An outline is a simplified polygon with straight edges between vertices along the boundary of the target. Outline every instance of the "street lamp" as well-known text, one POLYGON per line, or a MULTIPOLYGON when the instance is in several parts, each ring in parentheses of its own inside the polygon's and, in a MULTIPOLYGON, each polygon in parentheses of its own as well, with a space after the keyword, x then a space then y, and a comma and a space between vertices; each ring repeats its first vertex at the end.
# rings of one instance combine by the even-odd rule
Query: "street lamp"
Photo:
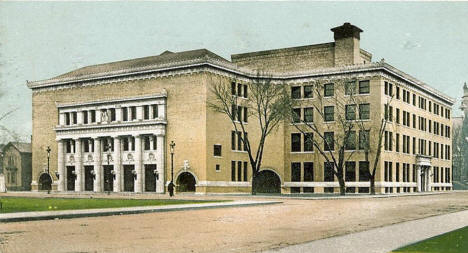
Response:
POLYGON ((170 145, 171 161, 171 184, 173 184, 173 161, 174 151, 175 145, 174 141, 171 141, 170 145))
POLYGON ((49 169, 50 165, 50 153, 51 151, 50 146, 47 146, 47 150, 46 148, 47 154, 47 174, 51 175, 50 174, 50 171, 49 173, 50 167, 49 169))

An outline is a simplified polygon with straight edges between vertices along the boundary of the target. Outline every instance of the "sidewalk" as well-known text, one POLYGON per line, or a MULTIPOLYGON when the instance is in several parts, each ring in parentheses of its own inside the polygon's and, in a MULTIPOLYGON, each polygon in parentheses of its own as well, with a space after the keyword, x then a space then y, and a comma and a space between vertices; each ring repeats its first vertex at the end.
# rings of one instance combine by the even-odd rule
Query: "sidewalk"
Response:
POLYGON ((178 204, 174 205, 152 206, 133 207, 115 208, 91 209, 72 210, 54 211, 28 212, 8 213, 0 214, 0 223, 5 222, 29 221, 36 220, 65 219, 70 218, 87 217, 106 216, 115 215, 134 214, 156 212, 182 211, 187 210, 234 207, 240 207, 264 205, 283 203, 278 201, 233 201, 231 202, 210 203, 196 204, 178 204))
POLYGON ((264 251, 269 253, 310 252, 318 253, 322 252, 327 253, 339 253, 343 252, 350 253, 387 253, 400 247, 426 239, 467 226, 468 226, 468 210, 464 211, 437 216, 401 223, 342 236, 333 237, 273 250, 269 251, 264 251))

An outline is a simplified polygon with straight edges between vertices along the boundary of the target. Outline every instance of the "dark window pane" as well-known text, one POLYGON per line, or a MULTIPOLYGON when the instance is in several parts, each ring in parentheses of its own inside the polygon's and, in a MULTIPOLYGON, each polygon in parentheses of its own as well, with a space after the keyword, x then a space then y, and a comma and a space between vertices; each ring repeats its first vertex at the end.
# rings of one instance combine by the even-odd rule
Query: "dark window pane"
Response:
POLYGON ((325 132, 324 135, 324 148, 326 151, 333 150, 334 150, 334 132, 325 132))
POLYGON ((324 96, 326 97, 330 96, 334 96, 334 84, 332 83, 328 84, 325 84, 324 87, 324 96))
POLYGON ((313 108, 311 107, 309 108, 304 108, 304 121, 307 122, 313 122, 313 108))
POLYGON ((313 86, 311 85, 307 85, 305 86, 304 87, 304 98, 312 98, 313 96, 313 86))
POLYGON ((347 161, 345 164, 346 171, 345 176, 345 181, 350 182, 354 182, 356 179, 356 173, 355 169, 356 163, 353 161, 347 161))
POLYGON ((360 104, 359 107, 359 118, 362 119, 370 119, 370 104, 360 104))
POLYGON ((304 181, 306 182, 310 182, 314 181, 314 175, 313 166, 313 162, 304 162, 304 181))
POLYGON ((360 81, 359 84, 359 94, 369 94, 370 92, 370 84, 369 80, 364 80, 366 81, 360 81))
POLYGON ((294 182, 299 182, 301 178, 301 163, 291 163, 291 181, 294 182))
POLYGON ((348 136, 345 143, 345 149, 348 150, 355 150, 356 148, 356 132, 354 131, 349 131, 348 136))
POLYGON ((349 81, 351 82, 346 82, 345 85, 345 95, 352 95, 356 94, 356 82, 354 81, 349 81))
POLYGON ((356 105, 346 105, 345 110, 346 116, 346 120, 355 120, 356 118, 356 105))
POLYGON ((299 123, 301 120, 301 109, 299 108, 295 108, 297 109, 293 109, 293 115, 292 113, 293 118, 293 122, 295 123, 299 123))
POLYGON ((334 180, 333 167, 333 163, 325 162, 324 165, 324 181, 327 182, 333 182, 334 180))
POLYGON ((365 161, 360 161, 359 164, 359 181, 369 181, 370 176, 369 167, 369 162, 365 161))
POLYGON ((214 145, 214 156, 221 156, 222 154, 221 145, 214 145))
POLYGON ((304 151, 313 151, 313 133, 305 133, 304 136, 304 151))
POLYGON ((333 121, 334 121, 334 106, 325 106, 324 109, 324 121, 328 122, 333 121))
POLYGON ((299 86, 294 86, 296 87, 291 87, 291 95, 293 99, 300 99, 301 97, 301 87, 299 86))
POLYGON ((291 134, 291 151, 294 152, 300 152, 301 150, 301 134, 299 133, 295 133, 291 134))
POLYGON ((236 163, 235 161, 231 161, 231 181, 236 181, 236 163))

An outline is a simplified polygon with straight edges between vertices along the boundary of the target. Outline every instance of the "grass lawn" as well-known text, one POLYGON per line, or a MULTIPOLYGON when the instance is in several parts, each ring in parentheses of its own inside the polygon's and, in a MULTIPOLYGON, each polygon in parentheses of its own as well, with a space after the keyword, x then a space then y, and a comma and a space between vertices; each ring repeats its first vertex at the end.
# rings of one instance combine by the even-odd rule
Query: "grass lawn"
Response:
POLYGON ((83 209, 106 208, 131 207, 140 206, 150 206, 169 205, 184 204, 203 203, 222 202, 220 201, 210 201, 188 200, 164 199, 157 199, 153 200, 149 199, 116 199, 82 198, 54 198, 50 197, 46 198, 11 197, 2 197, 0 200, 2 207, 0 213, 24 212, 35 211, 49 211, 68 210, 83 209))
POLYGON ((435 237, 431 238, 397 249, 391 252, 400 253, 468 253, 468 225, 466 227, 443 234, 435 237))

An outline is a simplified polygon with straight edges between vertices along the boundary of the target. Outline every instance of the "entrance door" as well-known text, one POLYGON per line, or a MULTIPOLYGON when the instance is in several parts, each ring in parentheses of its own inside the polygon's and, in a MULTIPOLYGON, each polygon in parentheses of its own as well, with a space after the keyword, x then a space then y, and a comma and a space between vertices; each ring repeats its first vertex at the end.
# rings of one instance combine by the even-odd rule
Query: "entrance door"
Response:
POLYGON ((113 176, 111 171, 113 170, 113 165, 105 165, 104 167, 103 165, 104 171, 104 191, 113 191, 113 176))
POLYGON ((156 170, 156 165, 154 164, 147 164, 149 165, 145 165, 145 191, 148 192, 155 192, 156 190, 156 177, 154 174, 154 170, 156 170))
POLYGON ((39 190, 51 190, 52 188, 51 189, 52 180, 49 174, 44 173, 40 176, 39 181, 39 190))
POLYGON ((85 172, 85 191, 93 191, 93 176, 91 172, 94 168, 93 166, 84 166, 85 172))
POLYGON ((73 171, 75 171, 75 167, 73 166, 68 166, 66 167, 67 171, 67 190, 70 191, 74 191, 75 189, 75 174, 74 176, 73 171))
POLYGON ((256 192, 259 193, 280 193, 281 191, 281 183, 280 179, 277 174, 269 170, 263 170, 258 173, 256 177, 256 192))
POLYGON ((185 172, 183 172, 183 173, 179 175, 176 182, 177 182, 177 191, 180 192, 195 192, 196 188, 195 183, 196 185, 196 181, 194 177, 191 173, 185 172))
POLYGON ((425 192, 426 190, 426 171, 425 167, 422 167, 421 170, 421 192, 425 192))
POLYGON ((135 191, 134 190, 134 180, 132 172, 133 169, 134 171, 134 165, 124 165, 124 191, 131 192, 135 191))

